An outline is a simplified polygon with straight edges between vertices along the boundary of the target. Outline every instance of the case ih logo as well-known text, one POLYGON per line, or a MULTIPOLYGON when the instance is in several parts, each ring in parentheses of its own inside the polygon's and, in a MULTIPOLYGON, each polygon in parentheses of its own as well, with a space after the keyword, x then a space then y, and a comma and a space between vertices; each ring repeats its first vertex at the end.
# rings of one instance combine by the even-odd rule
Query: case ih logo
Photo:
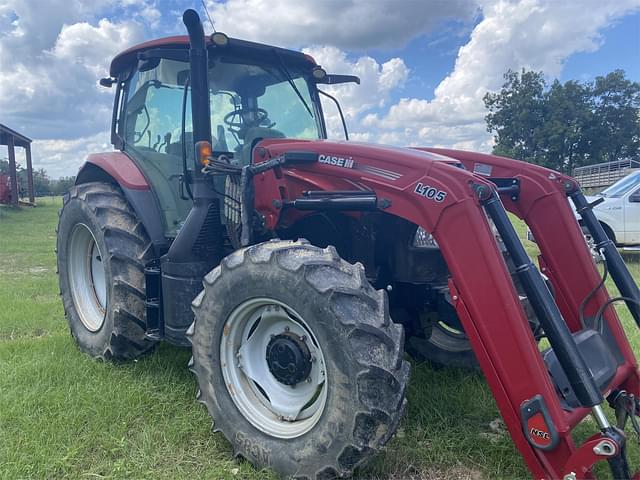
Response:
POLYGON ((532 436, 540 438, 546 440, 550 439, 550 435, 546 432, 533 427, 531 428, 530 429, 530 433, 532 436))
POLYGON ((353 168, 354 164, 352 157, 340 157, 322 154, 320 154, 318 158, 320 163, 346 168, 353 168))

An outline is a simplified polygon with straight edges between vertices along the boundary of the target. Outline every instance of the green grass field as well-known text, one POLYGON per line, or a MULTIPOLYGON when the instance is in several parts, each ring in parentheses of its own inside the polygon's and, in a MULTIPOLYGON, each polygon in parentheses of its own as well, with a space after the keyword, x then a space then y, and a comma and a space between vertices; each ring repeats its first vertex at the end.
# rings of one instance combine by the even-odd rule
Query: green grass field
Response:
MULTIPOLYGON (((248 463, 232 461, 229 445, 221 435, 211 433, 211 421, 203 407, 194 401, 196 382, 186 367, 190 352, 164 344, 151 355, 130 364, 112 365, 93 360, 77 350, 69 334, 60 303, 55 268, 55 229, 60 199, 40 199, 38 208, 15 211, 0 208, 0 478, 275 478, 268 472, 254 470, 248 463)), ((490 428, 490 423, 500 416, 481 374, 449 370, 434 370, 425 364, 414 365, 409 393, 409 408, 398 433, 373 463, 358 473, 358 478, 511 478, 529 478, 523 463, 505 431, 490 428)), ((592 423, 579 429, 578 437, 596 432, 592 423)), ((634 444, 630 453, 635 466, 640 465, 640 453, 634 444)), ((640 351, 640 339, 634 326, 632 340, 636 351, 640 351)), ((640 279, 640 266, 633 264, 634 275, 640 279)), ((628 314, 623 319, 631 331, 631 320, 628 314)), ((526 244, 532 253, 536 245, 526 244)))

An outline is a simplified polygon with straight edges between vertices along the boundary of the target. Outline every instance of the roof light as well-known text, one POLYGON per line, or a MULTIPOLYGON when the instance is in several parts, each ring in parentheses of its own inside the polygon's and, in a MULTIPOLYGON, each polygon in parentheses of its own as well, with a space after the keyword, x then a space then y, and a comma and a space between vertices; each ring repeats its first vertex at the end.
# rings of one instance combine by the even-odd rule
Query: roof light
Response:
POLYGON ((223 47, 227 45, 229 41, 229 37, 225 34, 221 32, 216 32, 211 35, 211 39, 212 43, 219 47, 223 47))
POLYGON ((312 73, 313 77, 317 80, 321 80, 325 78, 327 74, 327 73, 322 67, 318 66, 314 68, 313 67, 312 73))

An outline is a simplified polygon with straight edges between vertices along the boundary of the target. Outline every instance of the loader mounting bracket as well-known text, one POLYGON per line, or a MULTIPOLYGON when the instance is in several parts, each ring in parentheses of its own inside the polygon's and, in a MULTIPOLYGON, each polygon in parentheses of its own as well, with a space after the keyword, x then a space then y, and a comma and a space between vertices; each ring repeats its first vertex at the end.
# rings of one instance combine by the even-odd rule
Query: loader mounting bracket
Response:
POLYGON ((500 195, 504 195, 510 197, 514 201, 518 201, 520 194, 520 180, 516 178, 501 178, 493 177, 488 179, 497 186, 497 191, 500 195))

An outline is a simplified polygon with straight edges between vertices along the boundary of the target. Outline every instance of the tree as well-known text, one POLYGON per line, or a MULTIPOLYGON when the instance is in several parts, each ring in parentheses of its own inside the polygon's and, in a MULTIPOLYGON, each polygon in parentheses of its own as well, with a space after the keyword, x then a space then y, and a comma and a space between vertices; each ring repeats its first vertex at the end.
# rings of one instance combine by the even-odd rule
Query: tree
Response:
POLYGON ((623 158, 631 158, 638 154, 640 147, 640 83, 631 81, 625 78, 624 70, 617 70, 603 77, 597 77, 592 87, 595 119, 592 132, 594 147, 601 161, 611 161, 623 158))
POLYGON ((499 92, 485 94, 484 102, 489 111, 486 117, 487 130, 495 134, 494 153, 509 156, 570 173, 575 167, 637 156, 640 151, 640 84, 626 79, 623 70, 617 70, 604 77, 597 77, 594 82, 583 83, 569 80, 563 84, 557 80, 547 87, 543 73, 523 70, 519 72, 508 71, 505 75, 505 83, 499 92))
POLYGON ((75 176, 71 176, 69 177, 61 177, 60 179, 51 181, 51 195, 62 195, 68 192, 71 187, 75 184, 75 176))
POLYGON ((544 114, 542 122, 536 129, 540 138, 541 149, 544 154, 541 164, 560 171, 571 172, 577 164, 582 164, 590 156, 590 146, 585 128, 593 122, 593 113, 590 101, 590 90, 584 85, 575 81, 569 81, 563 84, 555 80, 544 96, 544 114))
POLYGON ((505 82, 499 94, 487 93, 484 98, 485 106, 491 111, 486 117, 488 131, 495 132, 496 145, 494 150, 496 154, 514 157, 536 163, 541 161, 539 149, 539 133, 533 126, 543 123, 545 102, 544 93, 546 85, 542 72, 523 71, 520 73, 509 70, 504 76, 505 82))

